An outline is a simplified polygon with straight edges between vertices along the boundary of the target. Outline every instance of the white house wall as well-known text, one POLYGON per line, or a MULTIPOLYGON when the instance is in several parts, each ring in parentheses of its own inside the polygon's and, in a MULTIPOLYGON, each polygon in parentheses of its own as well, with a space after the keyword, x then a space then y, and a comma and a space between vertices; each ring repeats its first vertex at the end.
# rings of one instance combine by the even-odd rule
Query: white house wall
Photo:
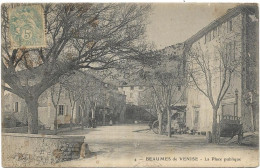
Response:
MULTIPOLYGON (((221 64, 220 63, 220 57, 218 56, 216 48, 222 49, 225 43, 230 42, 235 42, 235 58, 238 59, 242 57, 242 13, 232 18, 233 28, 232 32, 227 32, 227 22, 222 24, 222 30, 220 31, 220 35, 216 37, 212 40, 205 43, 205 38, 204 36, 194 43, 192 46, 193 47, 201 46, 202 51, 206 53, 209 57, 209 64, 212 69, 213 74, 212 81, 213 81, 212 88, 214 100, 216 101, 220 88, 221 77, 220 68, 221 64)), ((194 107, 199 107, 199 126, 198 131, 211 131, 211 129, 213 118, 213 110, 208 98, 200 92, 194 86, 187 89, 187 97, 188 101, 187 110, 187 125, 191 130, 194 126, 194 107)), ((231 82, 230 88, 224 99, 222 104, 229 103, 235 103, 235 90, 237 89, 239 94, 238 99, 238 116, 241 116, 241 93, 242 89, 241 82, 241 67, 239 67, 237 72, 231 82)), ((206 88, 206 81, 202 80, 204 78, 200 78, 199 84, 202 88, 206 88)), ((220 105, 218 112, 220 116, 222 110, 220 105)))
POLYGON ((126 95, 126 103, 128 104, 139 105, 139 98, 140 98, 139 96, 140 92, 144 90, 144 86, 141 90, 139 86, 132 86, 134 87, 132 91, 131 88, 131 86, 122 86, 124 87, 119 87, 118 89, 120 93, 126 95), (131 96, 132 93, 132 98, 131 96))

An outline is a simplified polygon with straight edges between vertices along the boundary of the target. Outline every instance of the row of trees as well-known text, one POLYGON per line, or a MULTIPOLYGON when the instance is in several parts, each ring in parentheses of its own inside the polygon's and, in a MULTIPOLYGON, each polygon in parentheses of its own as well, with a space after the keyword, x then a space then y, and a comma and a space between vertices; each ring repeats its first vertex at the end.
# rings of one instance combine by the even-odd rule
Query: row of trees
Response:
POLYGON ((234 53, 236 58, 231 59, 232 55, 228 54, 226 47, 227 42, 224 42, 212 49, 203 49, 200 43, 193 45, 188 44, 187 46, 179 47, 179 51, 176 51, 176 46, 170 46, 174 49, 168 53, 166 49, 156 53, 158 60, 157 64, 145 68, 140 73, 142 78, 146 83, 147 87, 144 98, 144 104, 149 105, 156 112, 159 122, 159 132, 161 135, 162 130, 163 114, 167 113, 167 129, 168 135, 170 138, 171 126, 171 107, 183 100, 183 96, 187 96, 185 92, 187 87, 197 90, 205 96, 207 97, 212 107, 213 114, 212 135, 212 140, 215 144, 217 137, 217 114, 222 101, 232 84, 232 79, 234 79, 234 75, 238 75, 240 72, 242 63, 241 54, 239 51, 239 46, 235 49, 236 53, 234 53), (217 65, 214 61, 218 61, 217 65))
POLYGON ((118 102, 125 103, 123 100, 115 100, 117 95, 113 95, 113 89, 109 88, 109 86, 101 80, 85 72, 81 71, 77 71, 72 75, 64 79, 64 78, 60 79, 59 83, 50 88, 52 102, 55 109, 55 113, 54 128, 56 134, 57 132, 57 127, 58 105, 61 98, 61 93, 68 93, 68 97, 70 106, 70 130, 72 130, 72 126, 74 119, 75 105, 79 106, 80 110, 80 119, 82 130, 85 124, 89 124, 88 122, 90 114, 92 119, 94 119, 96 110, 98 106, 104 107, 109 106, 113 112, 117 112, 122 110, 121 106, 125 104, 118 104, 118 102))
POLYGON ((28 133, 34 134, 38 133, 38 100, 40 95, 46 90, 57 83, 62 76, 70 76, 75 70, 84 69, 102 70, 117 67, 120 59, 133 59, 143 61, 146 56, 146 46, 140 43, 140 39, 143 39, 145 28, 147 23, 146 19, 150 10, 150 5, 132 4, 104 4, 99 3, 95 4, 40 4, 44 12, 47 47, 30 49, 25 47, 21 48, 13 49, 11 43, 9 36, 9 24, 8 9, 14 6, 3 4, 1 12, 2 18, 2 41, 1 45, 2 49, 2 77, 3 83, 2 87, 6 90, 15 94, 25 100, 28 108, 28 133))
POLYGON ((159 122, 159 134, 163 134, 162 129, 163 122, 167 122, 167 132, 169 137, 171 137, 171 132, 172 110, 171 108, 177 103, 183 100, 184 95, 185 91, 185 74, 183 71, 183 60, 182 53, 184 45, 178 44, 169 48, 171 49, 166 49, 156 52, 157 60, 154 64, 150 64, 150 66, 146 66, 143 70, 140 71, 140 77, 144 82, 146 86, 147 86, 143 96, 143 103, 153 109, 152 111, 155 111, 159 122), (163 116, 167 114, 167 121, 164 121, 163 116))
MULTIPOLYGON (((195 88, 208 98, 213 110, 213 123, 212 127, 213 143, 216 139, 217 113, 222 101, 230 87, 232 79, 238 70, 241 75, 241 70, 242 54, 240 53, 242 46, 236 47, 233 61, 226 44, 229 44, 232 39, 227 39, 220 41, 213 48, 207 49, 202 49, 200 44, 193 45, 194 42, 186 43, 185 50, 181 54, 169 53, 165 51, 155 52, 151 52, 147 44, 140 42, 143 39, 148 16, 150 9, 150 5, 124 4, 45 4, 41 5, 43 9, 44 13, 47 43, 47 47, 34 49, 24 48, 13 49, 8 35, 9 29, 9 24, 8 9, 12 7, 5 4, 2 7, 2 41, 1 45, 2 49, 2 72, 3 88, 17 95, 25 100, 28 107, 28 128, 29 133, 37 133, 38 117, 38 100, 40 95, 46 90, 60 81, 61 78, 66 78, 78 69, 106 70, 110 68, 115 68, 120 71, 125 71, 122 62, 129 64, 129 60, 136 60, 147 65, 140 71, 141 76, 149 87, 148 97, 147 101, 151 102, 156 110, 160 122, 162 113, 166 112, 168 119, 168 134, 170 134, 170 120, 171 116, 170 107, 179 101, 184 93, 176 94, 177 89, 180 85, 185 89, 187 86, 195 88), (220 72, 218 89, 215 88, 215 74, 220 72), (220 62, 220 66, 215 66, 214 61, 220 62)), ((77 97, 73 96, 75 90, 72 89, 70 97, 74 100, 82 99, 86 103, 89 98, 77 97)), ((90 107, 94 110, 97 100, 93 97, 93 103, 86 105, 82 104, 82 108, 90 107)), ((65 88, 67 89, 77 87, 78 83, 69 82, 65 88)), ((53 103, 56 108, 60 99, 54 99, 53 103)), ((241 36, 241 32, 235 32, 237 37, 241 36)), ((58 88, 58 95, 63 88, 58 88)), ((72 109, 75 104, 71 101, 72 109)), ((88 90, 89 95, 92 90, 88 90)), ((238 44, 235 40, 234 44, 238 44)), ((77 92, 84 92, 77 90, 77 92)))

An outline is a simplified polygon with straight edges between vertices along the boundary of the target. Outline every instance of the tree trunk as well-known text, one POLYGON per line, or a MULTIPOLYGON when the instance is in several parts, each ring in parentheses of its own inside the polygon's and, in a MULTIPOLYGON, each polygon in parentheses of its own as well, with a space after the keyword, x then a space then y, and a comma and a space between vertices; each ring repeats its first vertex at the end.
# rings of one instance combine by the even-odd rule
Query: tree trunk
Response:
POLYGON ((91 109, 92 115, 92 119, 96 118, 95 117, 95 111, 92 107, 91 109))
POLYGON ((84 129, 84 125, 85 121, 84 123, 85 118, 82 118, 81 121, 81 127, 82 131, 84 129))
POLYGON ((90 110, 89 108, 86 108, 86 116, 85 120, 87 128, 90 127, 90 124, 89 120, 90 116, 89 118, 90 110))
POLYGON ((105 110, 103 110, 103 123, 104 127, 106 124, 105 121, 106 123, 105 114, 105 110))
POLYGON ((72 131, 72 115, 70 118, 70 131, 72 131))
POLYGON ((72 125, 74 114, 74 113, 75 101, 71 109, 70 125, 70 131, 72 131, 72 125))
POLYGON ((72 107, 71 115, 70 120, 70 131, 72 131, 72 127, 73 115, 74 108, 72 107))
POLYGON ((168 131, 168 137, 171 137, 171 112, 169 108, 167 108, 167 119, 168 119, 167 124, 168 126, 167 125, 168 131))
POLYGON ((57 113, 58 109, 57 111, 57 105, 55 108, 55 112, 54 125, 54 133, 56 136, 58 127, 57 117, 57 113))
POLYGON ((31 134, 37 134, 38 132, 38 98, 32 97, 33 98, 29 98, 25 100, 28 108, 28 115, 27 113, 28 119, 28 133, 31 134))
POLYGON ((214 108, 213 111, 213 117, 212 132, 212 143, 217 143, 218 139, 217 128, 217 113, 218 109, 216 108, 214 108))
POLYGON ((253 109, 251 103, 249 106, 249 109, 251 113, 251 122, 252 128, 251 129, 253 133, 255 130, 255 121, 254 123, 255 118, 253 109))
POLYGON ((158 114, 159 127, 158 125, 159 129, 158 127, 158 134, 162 135, 163 131, 162 133, 162 121, 163 123, 162 118, 163 120, 162 114, 160 111, 158 114))
POLYGON ((85 117, 85 108, 84 106, 81 110, 81 129, 83 130, 84 129, 85 119, 86 115, 85 117))

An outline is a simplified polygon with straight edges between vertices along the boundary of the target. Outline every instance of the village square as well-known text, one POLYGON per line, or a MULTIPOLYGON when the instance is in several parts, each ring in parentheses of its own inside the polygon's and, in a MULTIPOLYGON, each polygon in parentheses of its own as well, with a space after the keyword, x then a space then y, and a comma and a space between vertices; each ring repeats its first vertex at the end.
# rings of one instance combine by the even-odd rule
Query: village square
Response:
POLYGON ((189 4, 87 3, 68 3, 52 4, 1 4, 2 48, 2 110, 2 166, 7 167, 165 167, 233 166, 238 167, 254 167, 258 165, 259 117, 259 42, 259 25, 258 4, 189 4))

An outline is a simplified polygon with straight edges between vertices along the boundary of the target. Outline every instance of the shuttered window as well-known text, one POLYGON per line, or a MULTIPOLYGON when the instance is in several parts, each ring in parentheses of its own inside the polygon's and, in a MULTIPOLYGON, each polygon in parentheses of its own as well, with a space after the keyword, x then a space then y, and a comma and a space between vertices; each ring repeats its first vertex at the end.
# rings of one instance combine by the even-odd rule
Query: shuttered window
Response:
POLYGON ((15 102, 15 104, 14 111, 16 112, 20 111, 18 109, 18 102, 15 102))
POLYGON ((64 115, 64 105, 59 105, 59 115, 64 115))

